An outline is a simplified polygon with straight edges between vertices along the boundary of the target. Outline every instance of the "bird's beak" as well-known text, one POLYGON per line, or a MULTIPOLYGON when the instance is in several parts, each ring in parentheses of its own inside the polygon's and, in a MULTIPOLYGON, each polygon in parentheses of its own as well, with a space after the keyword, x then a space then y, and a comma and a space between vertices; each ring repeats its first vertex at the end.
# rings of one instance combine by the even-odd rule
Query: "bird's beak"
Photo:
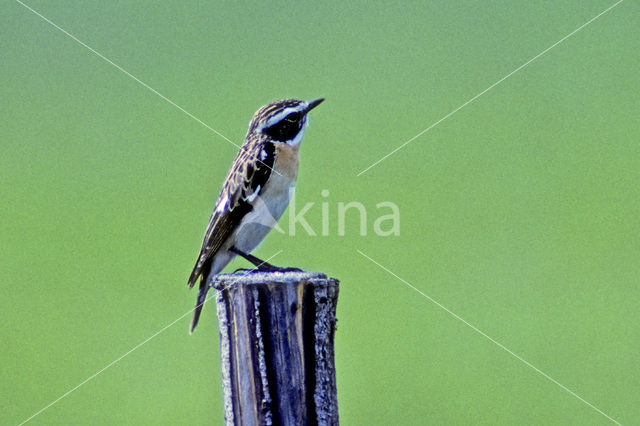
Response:
POLYGON ((321 99, 317 99, 308 103, 307 112, 308 112, 317 106, 324 101, 324 98, 319 98, 321 99))

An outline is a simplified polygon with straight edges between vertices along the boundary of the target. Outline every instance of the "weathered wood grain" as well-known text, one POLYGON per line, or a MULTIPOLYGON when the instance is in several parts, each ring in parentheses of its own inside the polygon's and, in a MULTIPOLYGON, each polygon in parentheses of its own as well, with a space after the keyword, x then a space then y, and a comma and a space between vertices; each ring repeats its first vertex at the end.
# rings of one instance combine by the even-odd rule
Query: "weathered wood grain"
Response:
POLYGON ((247 274, 227 274, 216 278, 218 322, 220 335, 225 418, 228 425, 338 425, 338 418, 334 356, 334 335, 336 328, 336 309, 339 287, 339 281, 323 274, 306 272, 255 272, 247 274))

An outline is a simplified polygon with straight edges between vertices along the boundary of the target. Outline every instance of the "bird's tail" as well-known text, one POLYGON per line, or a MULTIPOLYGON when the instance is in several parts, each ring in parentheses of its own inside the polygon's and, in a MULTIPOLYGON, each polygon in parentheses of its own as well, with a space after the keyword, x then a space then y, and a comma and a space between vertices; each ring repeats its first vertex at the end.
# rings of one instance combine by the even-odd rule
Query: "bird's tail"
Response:
POLYGON ((204 303, 205 303, 208 290, 208 286, 206 282, 206 277, 202 275, 199 287, 198 295, 194 311, 194 315, 192 321, 190 329, 190 333, 194 333, 193 332, 198 323, 199 319, 204 303))

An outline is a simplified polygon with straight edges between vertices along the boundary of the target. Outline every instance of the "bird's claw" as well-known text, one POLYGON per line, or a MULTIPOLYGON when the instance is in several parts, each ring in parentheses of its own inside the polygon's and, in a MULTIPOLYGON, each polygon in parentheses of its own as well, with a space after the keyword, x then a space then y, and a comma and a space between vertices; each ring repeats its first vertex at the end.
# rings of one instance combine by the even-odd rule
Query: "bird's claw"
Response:
POLYGON ((293 267, 275 267, 274 265, 274 267, 267 270, 267 272, 280 272, 284 273, 289 272, 303 272, 301 269, 293 267))
POLYGON ((283 272, 281 273, 290 272, 303 272, 301 269, 293 267, 280 267, 269 265, 269 267, 256 268, 252 269, 241 268, 237 269, 232 273, 236 274, 238 273, 247 274, 261 272, 283 272))
POLYGON ((257 272, 261 271, 258 269, 252 268, 254 269, 244 268, 237 268, 233 273, 233 274, 237 274, 242 273, 242 275, 244 275, 257 272))

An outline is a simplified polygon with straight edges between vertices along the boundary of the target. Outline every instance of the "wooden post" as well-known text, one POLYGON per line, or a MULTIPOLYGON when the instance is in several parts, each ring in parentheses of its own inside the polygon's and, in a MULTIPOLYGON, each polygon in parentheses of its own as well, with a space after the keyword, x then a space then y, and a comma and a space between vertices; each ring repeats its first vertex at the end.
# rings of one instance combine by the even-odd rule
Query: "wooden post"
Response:
POLYGON ((334 358, 334 339, 339 281, 320 273, 300 272, 255 272, 247 274, 227 274, 216 277, 217 305, 220 337, 225 418, 227 425, 338 425, 338 413, 334 358))

